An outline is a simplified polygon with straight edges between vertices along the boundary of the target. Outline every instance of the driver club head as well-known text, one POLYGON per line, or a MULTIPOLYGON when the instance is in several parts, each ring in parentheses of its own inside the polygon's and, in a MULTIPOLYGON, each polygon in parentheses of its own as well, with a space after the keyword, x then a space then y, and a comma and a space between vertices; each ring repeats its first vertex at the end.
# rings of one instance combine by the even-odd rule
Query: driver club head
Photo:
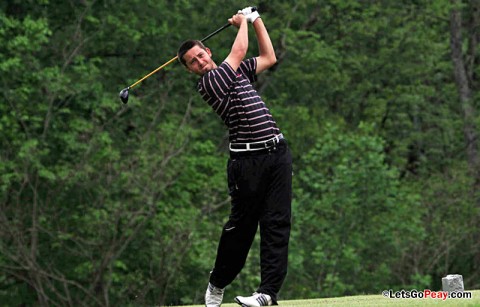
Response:
POLYGON ((128 87, 120 91, 119 96, 122 102, 125 104, 128 102, 129 95, 129 91, 130 87, 128 87))

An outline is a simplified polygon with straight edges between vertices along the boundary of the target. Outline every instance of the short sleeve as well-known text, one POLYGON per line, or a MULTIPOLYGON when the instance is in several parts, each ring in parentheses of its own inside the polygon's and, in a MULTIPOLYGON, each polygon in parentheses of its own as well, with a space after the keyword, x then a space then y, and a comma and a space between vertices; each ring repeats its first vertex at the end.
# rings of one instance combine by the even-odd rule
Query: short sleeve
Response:
POLYGON ((244 75, 246 77, 247 77, 251 84, 258 80, 257 79, 256 70, 257 65, 257 61, 255 57, 253 57, 246 60, 242 61, 239 67, 238 71, 244 75))

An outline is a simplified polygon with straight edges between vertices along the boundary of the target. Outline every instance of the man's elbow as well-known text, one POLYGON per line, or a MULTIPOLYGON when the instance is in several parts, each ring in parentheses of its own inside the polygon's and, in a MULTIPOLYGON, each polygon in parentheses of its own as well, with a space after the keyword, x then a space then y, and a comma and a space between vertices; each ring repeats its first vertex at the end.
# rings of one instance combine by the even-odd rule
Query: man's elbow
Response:
POLYGON ((275 53, 271 54, 268 58, 268 67, 272 67, 273 66, 277 63, 277 59, 275 53))
POLYGON ((274 52, 271 63, 272 66, 276 64, 277 63, 277 59, 275 54, 274 52))

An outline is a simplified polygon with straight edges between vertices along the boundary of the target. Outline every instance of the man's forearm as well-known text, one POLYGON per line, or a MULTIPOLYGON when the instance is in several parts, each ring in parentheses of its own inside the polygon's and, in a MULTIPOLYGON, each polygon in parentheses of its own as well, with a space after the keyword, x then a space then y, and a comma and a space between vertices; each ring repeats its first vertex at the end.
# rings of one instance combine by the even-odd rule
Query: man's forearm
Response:
POLYGON ((248 25, 246 20, 244 16, 240 14, 236 14, 228 21, 237 27, 238 27, 238 31, 230 52, 225 61, 231 66, 234 71, 236 71, 247 52, 248 48, 248 25))
POLYGON ((243 54, 242 58, 244 57, 248 49, 249 40, 248 39, 248 26, 246 21, 244 21, 240 25, 234 42, 232 46, 232 52, 239 54, 243 54))
POLYGON ((259 54, 258 61, 260 65, 257 70, 257 74, 258 73, 270 67, 276 63, 276 57, 275 53, 270 37, 266 28, 261 18, 257 18, 253 24, 255 31, 258 43, 259 50, 259 54))

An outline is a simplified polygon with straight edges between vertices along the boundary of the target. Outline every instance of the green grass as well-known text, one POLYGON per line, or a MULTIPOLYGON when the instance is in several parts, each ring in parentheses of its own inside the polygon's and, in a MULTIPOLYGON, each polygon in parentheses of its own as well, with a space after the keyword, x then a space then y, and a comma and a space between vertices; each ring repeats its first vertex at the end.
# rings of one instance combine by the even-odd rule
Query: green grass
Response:
MULTIPOLYGON (((386 298, 381 295, 366 295, 346 297, 320 299, 302 300, 279 301, 279 306, 290 307, 288 306, 297 307, 330 306, 338 307, 369 306, 388 306, 392 307, 397 306, 480 306, 480 290, 470 291, 467 292, 472 292, 472 299, 448 299, 444 301, 440 299, 394 299, 386 298)), ((227 304, 222 304, 222 307, 238 307, 240 306, 232 302, 227 304)), ((201 307, 205 305, 195 305, 193 306, 181 306, 184 307, 201 307)))

